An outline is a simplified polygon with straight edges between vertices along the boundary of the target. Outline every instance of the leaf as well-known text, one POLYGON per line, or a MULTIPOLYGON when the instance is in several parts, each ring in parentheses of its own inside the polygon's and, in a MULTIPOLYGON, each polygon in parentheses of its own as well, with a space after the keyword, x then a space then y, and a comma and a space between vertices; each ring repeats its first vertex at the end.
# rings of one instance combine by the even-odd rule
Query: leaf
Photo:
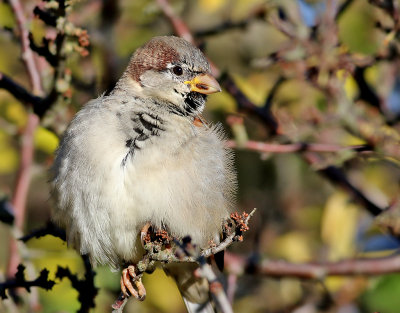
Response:
POLYGON ((398 295, 398 291, 400 287, 400 274, 394 274, 392 275, 388 275, 378 278, 369 290, 365 292, 361 299, 365 306, 365 312, 395 313, 399 312, 400 302, 400 298, 398 295))
POLYGON ((1 2, 0 5, 0 27, 3 28, 13 28, 15 25, 15 20, 14 15, 9 5, 3 2, 1 2))
POLYGON ((35 147, 40 150, 49 154, 53 154, 56 149, 57 149, 59 142, 59 140, 57 136, 52 132, 42 127, 38 127, 38 128, 35 133, 34 139, 35 147))
POLYGON ((354 245, 356 233, 356 228, 358 220, 358 213, 357 206, 350 202, 349 196, 345 193, 341 191, 338 191, 331 195, 326 204, 322 218, 321 225, 321 236, 323 241, 329 248, 329 260, 333 261, 352 256, 354 252, 354 245))

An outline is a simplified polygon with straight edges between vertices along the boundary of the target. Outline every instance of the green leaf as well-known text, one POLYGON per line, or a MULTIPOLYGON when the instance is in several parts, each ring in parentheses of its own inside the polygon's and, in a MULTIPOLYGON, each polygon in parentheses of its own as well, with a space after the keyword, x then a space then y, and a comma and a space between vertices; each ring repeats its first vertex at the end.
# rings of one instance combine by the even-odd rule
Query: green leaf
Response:
POLYGON ((400 302, 400 298, 398 294, 400 287, 400 274, 394 274, 392 275, 388 275, 378 278, 369 290, 365 292, 361 299, 366 308, 367 312, 394 313, 399 312, 400 302))

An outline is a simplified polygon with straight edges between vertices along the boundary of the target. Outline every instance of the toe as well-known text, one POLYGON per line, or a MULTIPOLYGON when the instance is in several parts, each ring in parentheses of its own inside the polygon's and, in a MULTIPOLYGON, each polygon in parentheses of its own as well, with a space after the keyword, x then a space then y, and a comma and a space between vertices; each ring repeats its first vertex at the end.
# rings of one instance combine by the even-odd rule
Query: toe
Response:
POLYGON ((131 278, 129 269, 124 269, 122 273, 121 282, 121 290, 126 296, 130 296, 127 294, 127 290, 129 291, 130 295, 135 296, 133 297, 137 298, 139 297, 138 293, 134 288, 131 281, 131 278))
POLYGON ((138 299, 141 301, 143 301, 145 299, 146 295, 146 290, 141 280, 142 279, 140 279, 136 281, 135 284, 138 291, 138 297, 139 295, 138 299))

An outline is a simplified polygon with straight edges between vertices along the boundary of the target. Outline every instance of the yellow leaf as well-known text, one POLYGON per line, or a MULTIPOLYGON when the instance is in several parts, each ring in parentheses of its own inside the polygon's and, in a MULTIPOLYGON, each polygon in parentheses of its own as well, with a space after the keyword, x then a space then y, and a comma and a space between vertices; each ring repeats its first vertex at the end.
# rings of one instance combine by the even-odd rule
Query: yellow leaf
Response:
POLYGON ((226 1, 224 0, 199 0, 199 5, 204 11, 209 12, 211 13, 216 11, 222 7, 224 5, 226 1))
POLYGON ((273 245, 276 246, 276 250, 279 256, 291 262, 308 262, 311 258, 310 246, 309 243, 310 241, 308 237, 302 233, 294 231, 286 234, 280 237, 273 245))
POLYGON ((42 127, 38 127, 35 133, 34 140, 35 146, 36 148, 45 152, 52 155, 57 148, 59 143, 59 140, 57 136, 52 132, 42 127))
POLYGON ((358 213, 357 206, 351 202, 347 194, 343 192, 339 191, 331 195, 326 204, 323 214, 321 224, 321 236, 323 241, 329 248, 329 260, 334 261, 339 260, 354 255, 354 241, 356 232, 356 228, 358 220, 358 213))
POLYGON ((365 72, 365 78, 368 83, 376 85, 374 84, 376 84, 378 79, 379 79, 379 73, 377 64, 372 66, 368 67, 365 72))
POLYGON ((261 74, 256 73, 248 77, 244 77, 239 75, 233 75, 235 82, 238 86, 241 91, 255 104, 260 106, 264 105, 268 90, 264 87, 271 84, 266 77, 261 74))
POLYGON ((214 95, 208 99, 207 104, 207 109, 212 111, 213 110, 221 110, 227 113, 235 113, 236 111, 236 103, 234 99, 226 92, 221 92, 214 95))
POLYGON ((7 148, 0 148, 0 174, 7 174, 11 173, 15 171, 18 165, 18 154, 13 148, 9 147, 7 148))
POLYGON ((26 124, 27 120, 27 113, 23 105, 18 102, 12 102, 7 104, 5 108, 4 117, 9 121, 15 124, 19 127, 23 127, 26 124))
POLYGON ((171 277, 167 277, 165 273, 161 270, 157 269, 154 273, 144 276, 144 284, 146 287, 147 294, 146 297, 146 302, 148 302, 162 312, 184 312, 182 298, 175 283, 171 277))
POLYGON ((339 70, 337 73, 337 77, 343 82, 344 82, 344 89, 346 94, 349 99, 353 99, 358 93, 358 89, 357 84, 352 76, 347 72, 343 70, 339 70))
POLYGON ((17 151, 12 147, 8 141, 8 136, 5 132, 1 131, 0 132, 0 174, 8 174, 14 172, 17 168, 18 164, 18 160, 19 160, 17 151))
POLYGON ((15 19, 11 9, 9 5, 3 2, 1 2, 0 5, 0 27, 3 28, 7 27, 8 28, 13 28, 15 24, 15 19))

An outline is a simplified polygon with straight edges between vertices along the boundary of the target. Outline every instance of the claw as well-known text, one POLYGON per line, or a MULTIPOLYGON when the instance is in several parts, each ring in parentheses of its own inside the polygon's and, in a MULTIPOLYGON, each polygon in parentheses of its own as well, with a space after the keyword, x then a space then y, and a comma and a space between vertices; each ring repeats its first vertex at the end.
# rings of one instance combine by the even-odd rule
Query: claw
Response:
POLYGON ((127 268, 126 268, 122 271, 121 282, 121 290, 123 294, 127 297, 129 297, 129 293, 128 295, 127 290, 129 291, 130 295, 135 296, 133 297, 138 298, 138 292, 135 290, 131 281, 131 278, 135 278, 136 276, 133 265, 131 265, 127 268))
POLYGON ((121 291, 126 298, 127 298, 131 295, 137 299, 141 301, 143 301, 144 300, 146 295, 146 291, 144 286, 141 280, 141 277, 137 277, 135 272, 135 268, 134 265, 129 265, 127 268, 123 269, 121 277, 120 286, 121 284, 121 291), (133 280, 134 286, 132 283, 133 280))
POLYGON ((140 236, 143 249, 146 244, 146 239, 148 238, 146 238, 148 234, 148 231, 151 226, 151 224, 150 223, 146 223, 142 229, 141 228, 141 232, 140 236))
POLYGON ((134 282, 138 291, 138 300, 143 301, 145 299, 146 295, 146 290, 141 280, 141 278, 140 278, 134 282))

